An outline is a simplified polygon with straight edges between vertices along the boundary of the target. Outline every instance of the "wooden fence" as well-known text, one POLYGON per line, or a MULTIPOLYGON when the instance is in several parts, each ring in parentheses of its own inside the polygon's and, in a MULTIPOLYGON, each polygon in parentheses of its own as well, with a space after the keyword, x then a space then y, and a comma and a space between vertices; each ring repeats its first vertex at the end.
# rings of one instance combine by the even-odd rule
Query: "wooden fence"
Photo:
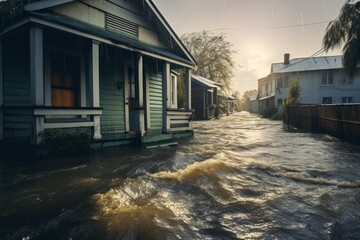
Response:
POLYGON ((318 132, 326 133, 342 139, 356 142, 360 142, 360 104, 348 104, 344 105, 310 105, 290 106, 285 109, 283 120, 285 124, 291 125, 303 131, 318 132))

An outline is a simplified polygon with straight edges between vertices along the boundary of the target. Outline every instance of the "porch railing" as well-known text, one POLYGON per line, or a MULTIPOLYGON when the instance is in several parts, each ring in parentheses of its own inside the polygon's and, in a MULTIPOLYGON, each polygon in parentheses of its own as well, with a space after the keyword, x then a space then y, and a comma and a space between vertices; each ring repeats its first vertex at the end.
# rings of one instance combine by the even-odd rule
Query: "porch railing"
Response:
POLYGON ((38 131, 46 129, 62 128, 85 127, 94 127, 94 139, 101 139, 100 128, 100 116, 102 113, 102 108, 66 108, 42 107, 40 108, 35 108, 33 111, 33 115, 37 118, 36 123, 38 131))
POLYGON ((192 130, 192 111, 178 110, 168 110, 167 113, 167 130, 168 132, 172 132, 183 131, 192 130))

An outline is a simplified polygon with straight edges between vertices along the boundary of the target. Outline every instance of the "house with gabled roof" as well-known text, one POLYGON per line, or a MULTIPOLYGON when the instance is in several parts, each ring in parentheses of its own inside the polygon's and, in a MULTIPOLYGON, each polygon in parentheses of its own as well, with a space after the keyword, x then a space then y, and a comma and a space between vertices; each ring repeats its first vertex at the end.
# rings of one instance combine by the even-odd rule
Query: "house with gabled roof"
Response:
POLYGON ((114 145, 137 142, 148 143, 169 140, 181 136, 192 134, 191 115, 191 71, 195 66, 195 61, 171 27, 151 0, 85 0, 81 1, 67 0, 40 0, 36 1, 17 1, 8 9, 3 9, 0 31, 0 141, 20 141, 33 145, 40 144, 42 134, 55 129, 59 131, 81 130, 90 133, 93 145, 114 145), (186 100, 185 108, 177 106, 177 81, 184 80, 186 100), (175 72, 182 72, 184 76, 180 77, 175 72))
POLYGON ((194 119, 199 120, 206 120, 211 119, 215 117, 215 110, 218 106, 218 93, 221 85, 209 79, 196 75, 192 75, 191 95, 192 97, 192 108, 194 111, 194 119))
POLYGON ((272 63, 270 73, 267 77, 258 80, 258 85, 260 110, 265 108, 272 107, 280 109, 287 98, 288 90, 292 80, 300 80, 301 92, 299 102, 301 104, 335 104, 360 103, 360 76, 358 75, 351 77, 347 74, 342 64, 342 56, 329 56, 302 58, 290 59, 290 54, 285 54, 283 63, 272 63))

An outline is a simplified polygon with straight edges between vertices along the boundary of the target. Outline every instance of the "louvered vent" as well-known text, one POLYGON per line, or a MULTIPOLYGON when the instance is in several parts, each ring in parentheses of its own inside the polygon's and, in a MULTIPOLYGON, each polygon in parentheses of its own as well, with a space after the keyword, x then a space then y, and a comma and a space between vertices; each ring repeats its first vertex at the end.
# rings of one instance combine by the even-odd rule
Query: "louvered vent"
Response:
POLYGON ((137 37, 138 37, 138 30, 139 26, 136 24, 132 22, 117 16, 110 14, 106 14, 106 28, 109 30, 113 30, 123 32, 132 36, 137 37))

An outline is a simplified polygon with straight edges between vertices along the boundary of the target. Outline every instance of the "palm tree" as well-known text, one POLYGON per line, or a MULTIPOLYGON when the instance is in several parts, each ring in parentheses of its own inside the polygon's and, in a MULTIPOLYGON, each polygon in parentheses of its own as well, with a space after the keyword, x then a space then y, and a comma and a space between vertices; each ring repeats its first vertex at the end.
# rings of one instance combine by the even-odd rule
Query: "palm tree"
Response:
POLYGON ((327 27, 325 34, 323 38, 323 46, 325 51, 339 47, 341 47, 344 43, 344 46, 342 50, 343 54, 342 60, 344 68, 346 69, 351 77, 355 75, 357 68, 357 66, 360 62, 360 1, 351 0, 347 0, 344 4, 338 17, 333 21, 331 21, 327 27))

